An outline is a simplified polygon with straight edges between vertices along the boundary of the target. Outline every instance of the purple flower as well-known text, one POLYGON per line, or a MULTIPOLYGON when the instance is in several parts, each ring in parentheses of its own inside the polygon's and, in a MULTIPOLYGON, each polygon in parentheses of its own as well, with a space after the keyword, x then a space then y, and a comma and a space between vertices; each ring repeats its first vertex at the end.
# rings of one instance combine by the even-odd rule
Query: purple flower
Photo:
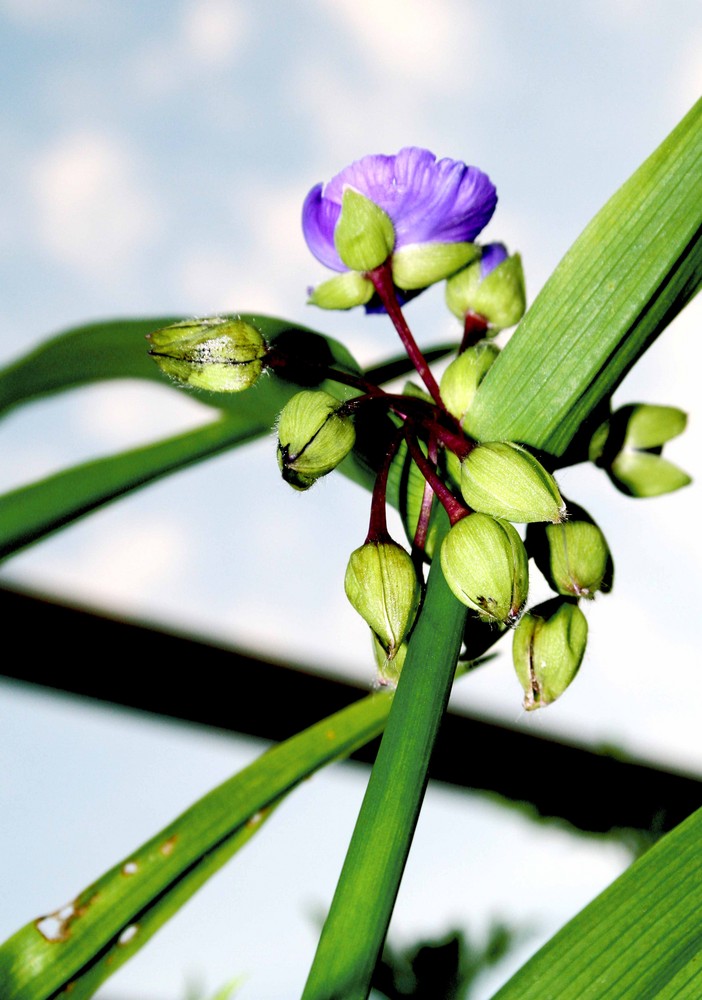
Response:
POLYGON ((395 234, 394 254, 406 247, 428 244, 470 243, 484 227, 492 216, 497 200, 495 188, 487 176, 477 168, 451 159, 438 160, 429 150, 406 146, 395 155, 369 155, 349 165, 325 185, 320 183, 312 189, 305 200, 302 216, 303 233, 310 250, 321 263, 337 272, 349 271, 338 254, 334 240, 334 232, 340 216, 344 191, 350 187, 383 209, 392 222, 395 234))

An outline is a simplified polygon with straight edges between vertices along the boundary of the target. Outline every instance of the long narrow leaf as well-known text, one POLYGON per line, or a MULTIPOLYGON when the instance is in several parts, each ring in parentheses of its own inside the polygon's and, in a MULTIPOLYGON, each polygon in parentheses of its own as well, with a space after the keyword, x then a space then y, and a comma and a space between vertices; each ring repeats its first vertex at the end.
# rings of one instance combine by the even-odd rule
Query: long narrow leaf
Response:
POLYGON ((610 394, 643 351, 696 292, 702 282, 702 99, 592 220, 558 266, 478 390, 468 421, 468 431, 481 440, 516 440, 560 456, 593 409, 610 394))
POLYGON ((425 602, 411 641, 393 705, 325 926, 302 1000, 329 1000, 335 996, 347 1000, 364 1000, 368 995, 372 973, 386 934, 416 824, 427 781, 427 769, 449 693, 462 638, 466 609, 455 600, 444 580, 439 561, 435 560, 430 574, 425 602))
POLYGON ((496 995, 494 1000, 542 1000, 553 997, 562 1000, 623 1000, 627 998, 685 998, 695 1000, 702 995, 702 849, 702 810, 698 811, 654 846, 545 945, 496 995))
POLYGON ((118 949, 131 943, 130 954, 138 947, 139 927, 145 922, 151 933, 246 839, 247 824, 259 825, 261 810, 266 810, 308 775, 333 760, 346 755, 378 734, 384 725, 393 697, 386 692, 369 696, 313 726, 270 751, 194 804, 181 816, 64 907, 23 927, 0 948, 0 997, 16 1000, 51 1000, 83 977, 95 988, 113 970, 118 949))

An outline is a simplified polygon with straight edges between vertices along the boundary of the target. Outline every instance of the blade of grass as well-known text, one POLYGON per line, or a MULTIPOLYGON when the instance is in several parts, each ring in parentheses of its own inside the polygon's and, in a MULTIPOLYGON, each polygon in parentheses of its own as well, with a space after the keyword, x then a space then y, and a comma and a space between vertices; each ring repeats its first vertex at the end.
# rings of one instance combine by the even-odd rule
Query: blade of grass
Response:
POLYGON ((702 907, 702 809, 698 811, 663 838, 560 931, 495 995, 494 1000, 542 1000, 546 997, 557 997, 561 1000, 648 998, 697 1000, 702 994, 702 929, 699 918, 702 907))
POLYGON ((479 388, 467 421, 468 432, 480 440, 514 440, 560 456, 594 408, 612 392, 636 360, 702 284, 702 104, 701 100, 590 222, 557 267, 479 388))
POLYGON ((424 794, 430 757, 449 695, 462 638, 466 609, 456 601, 445 582, 438 559, 433 562, 424 605, 414 632, 385 731, 302 1000, 365 1000, 369 992, 371 977, 386 934, 424 794))
POLYGON ((83 977, 96 988, 121 962, 119 949, 130 945, 130 955, 140 946, 138 926, 152 933, 246 840, 253 827, 259 827, 260 813, 278 802, 280 798, 318 768, 350 753, 382 731, 393 698, 388 692, 372 694, 268 751, 248 767, 202 798, 162 831, 96 881, 68 905, 23 927, 0 948, 0 996, 19 1000, 52 1000, 83 977))

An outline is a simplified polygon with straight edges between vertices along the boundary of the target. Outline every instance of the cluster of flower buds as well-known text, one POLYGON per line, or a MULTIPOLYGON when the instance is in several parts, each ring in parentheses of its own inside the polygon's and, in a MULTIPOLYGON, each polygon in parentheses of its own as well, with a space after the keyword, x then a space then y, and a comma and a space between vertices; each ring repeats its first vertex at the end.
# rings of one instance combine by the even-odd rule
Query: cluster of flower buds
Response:
MULTIPOLYGON (((527 710, 547 705, 559 697, 575 677, 584 655, 588 627, 580 603, 612 589, 612 557, 602 531, 581 507, 564 501, 551 471, 520 442, 471 438, 470 416, 474 398, 500 353, 492 337, 522 319, 526 300, 521 258, 497 242, 480 245, 474 241, 493 214, 497 199, 491 180, 477 168, 449 159, 437 160, 428 150, 408 146, 394 156, 366 156, 309 192, 301 215, 305 239, 317 260, 337 273, 311 291, 309 302, 326 309, 364 308, 388 314, 424 387, 408 384, 401 395, 388 392, 363 376, 317 359, 312 379, 300 378, 301 361, 266 343, 260 331, 242 319, 222 317, 178 323, 151 334, 151 355, 166 373, 184 384, 217 392, 241 391, 252 385, 268 367, 305 386, 342 384, 339 396, 311 387, 292 396, 279 414, 277 456, 283 479, 297 490, 306 490, 338 466, 354 448, 358 414, 381 415, 384 426, 395 427, 376 475, 366 542, 351 554, 345 578, 346 597, 370 627, 380 683, 394 683, 399 675, 422 600, 424 564, 438 557, 450 591, 472 612, 466 634, 467 657, 477 658, 508 630, 513 632, 513 661, 527 710), (446 304, 464 326, 457 353, 438 384, 405 319, 401 305, 429 286, 445 279, 446 304), (391 475, 414 498, 403 516, 412 551, 408 552, 388 534, 386 504, 391 475), (526 612, 531 558, 557 596, 526 612), (514 525, 527 525, 524 540, 514 525)), ((620 410, 598 428, 590 443, 590 460, 603 467, 617 487, 635 496, 651 496, 685 485, 689 478, 660 455, 663 444, 683 430, 686 416, 674 408, 637 405, 620 410)))

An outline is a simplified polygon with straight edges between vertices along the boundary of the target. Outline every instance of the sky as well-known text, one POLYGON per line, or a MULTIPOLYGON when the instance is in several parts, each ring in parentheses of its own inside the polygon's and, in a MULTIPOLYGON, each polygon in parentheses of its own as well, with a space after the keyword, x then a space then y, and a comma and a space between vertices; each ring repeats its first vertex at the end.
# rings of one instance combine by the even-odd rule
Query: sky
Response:
MULTIPOLYGON (((60 329, 101 317, 248 311, 282 316, 336 335, 363 364, 397 352, 394 334, 383 317, 316 312, 305 304, 306 289, 326 276, 304 245, 298 218, 306 191, 360 156, 416 144, 481 167, 498 186, 499 206, 484 235, 523 253, 530 300, 591 216, 674 126, 702 91, 702 10, 691 0, 585 0, 579 4, 421 0, 190 0, 117 3, 113 0, 0 0, 0 252, 0 363, 12 360, 60 329)), ((349 553, 365 535, 369 497, 337 475, 296 496, 279 479, 272 438, 161 482, 100 512, 4 564, 2 579, 55 596, 302 661, 372 685, 373 667, 365 627, 346 604, 341 581, 349 553)), ((197 797, 261 751, 259 744, 5 685, 0 688, 0 796, 4 818, 0 849, 11 877, 0 905, 0 939, 33 916, 54 909, 197 797)), ((697 596, 701 542, 694 528, 698 486, 651 502, 625 499, 592 467, 576 467, 559 476, 562 489, 594 514, 615 553, 615 590, 587 609, 591 639, 579 677, 562 701, 533 717, 525 715, 507 649, 492 665, 464 680, 455 702, 535 732, 609 743, 684 770, 702 772, 697 596)), ((347 764, 319 776, 296 794, 236 860, 100 994, 132 1000, 169 1000, 184 993, 186 977, 203 975, 210 989, 244 971, 243 1000, 299 994, 314 946, 316 916, 328 903, 363 790, 364 770, 347 764)), ((402 939, 458 924, 479 931, 492 916, 508 914, 532 930, 526 953, 612 879, 627 861, 623 849, 529 824, 479 797, 431 789, 398 905, 394 932, 402 939), (549 860, 528 872, 526 854, 549 860)), ((196 395, 125 381, 83 389, 12 413, 0 427, 0 488, 9 489, 85 459, 170 435, 211 418, 196 395)), ((674 404, 690 412, 690 427, 665 453, 696 477, 700 465, 698 303, 693 303, 646 355, 618 391, 614 401, 674 404)), ((408 319, 422 345, 458 335, 436 288, 408 307, 408 319)))

